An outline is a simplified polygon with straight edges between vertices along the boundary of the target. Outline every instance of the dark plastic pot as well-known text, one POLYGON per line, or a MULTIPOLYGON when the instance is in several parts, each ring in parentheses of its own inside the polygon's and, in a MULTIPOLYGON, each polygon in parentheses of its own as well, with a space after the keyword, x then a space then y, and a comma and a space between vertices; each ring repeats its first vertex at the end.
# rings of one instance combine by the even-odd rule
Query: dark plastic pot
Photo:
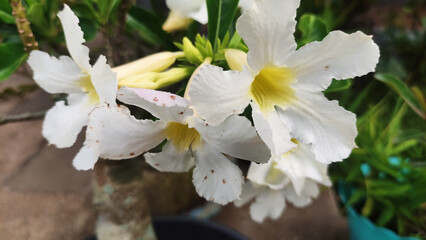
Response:
MULTIPOLYGON (((159 240, 230 240, 248 240, 248 238, 242 235, 234 230, 224 226, 211 221, 184 216, 174 216, 170 217, 157 217, 153 219, 154 228, 156 233, 159 240)), ((96 240, 96 237, 92 237, 85 240, 96 240)))

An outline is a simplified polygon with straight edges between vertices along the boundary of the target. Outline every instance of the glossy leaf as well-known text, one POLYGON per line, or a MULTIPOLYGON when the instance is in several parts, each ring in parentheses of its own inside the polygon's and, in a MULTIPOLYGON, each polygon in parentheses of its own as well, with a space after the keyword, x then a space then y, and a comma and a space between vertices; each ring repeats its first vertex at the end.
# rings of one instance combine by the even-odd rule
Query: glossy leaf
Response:
POLYGON ((27 56, 27 54, 24 49, 23 45, 20 43, 5 43, 0 45, 0 81, 6 79, 15 72, 18 67, 26 60, 27 56))

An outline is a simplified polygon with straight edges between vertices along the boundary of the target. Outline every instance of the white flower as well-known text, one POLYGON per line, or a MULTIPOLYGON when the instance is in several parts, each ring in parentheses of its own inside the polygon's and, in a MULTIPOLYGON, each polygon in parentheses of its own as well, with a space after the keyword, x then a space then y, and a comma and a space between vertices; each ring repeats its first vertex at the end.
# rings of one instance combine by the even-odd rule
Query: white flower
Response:
POLYGON ((253 118, 259 135, 271 149, 273 158, 279 157, 295 145, 289 141, 294 137, 303 143, 310 145, 318 161, 325 163, 340 161, 348 156, 355 145, 354 139, 357 134, 354 114, 347 111, 338 105, 337 101, 329 101, 322 93, 330 84, 333 78, 338 80, 356 77, 374 71, 379 57, 379 49, 372 39, 361 32, 347 34, 340 31, 333 31, 320 42, 312 42, 298 49, 293 35, 296 25, 295 16, 300 0, 257 0, 251 6, 237 21, 237 30, 249 49, 247 57, 248 65, 241 72, 233 71, 223 71, 220 67, 206 66, 200 69, 189 89, 189 96, 193 100, 195 109, 208 123, 216 125, 232 114, 241 114, 250 102, 253 109, 253 118))
MULTIPOLYGON (((207 24, 208 20, 208 14, 206 0, 166 0, 166 4, 170 11, 169 17, 166 21, 163 26, 163 30, 168 31, 172 31, 181 29, 185 28, 191 24, 192 19, 202 24, 207 24)), ((240 0, 239 5, 243 11, 247 10, 253 2, 253 0, 240 0)))
POLYGON ((235 200, 240 196, 243 180, 242 171, 223 154, 248 160, 264 162, 270 157, 268 148, 259 137, 248 119, 238 116, 229 117, 222 123, 216 126, 210 126, 200 118, 193 116, 195 112, 189 107, 190 101, 181 97, 165 92, 146 89, 136 89, 123 87, 118 91, 118 99, 125 103, 143 108, 159 119, 154 122, 150 120, 138 120, 131 116, 126 107, 122 106, 118 108, 97 108, 91 114, 85 145, 73 161, 77 169, 91 169, 99 157, 110 159, 123 159, 137 156, 159 144, 167 138, 167 142, 163 147, 162 152, 145 154, 146 161, 155 168, 161 171, 178 172, 187 171, 195 165, 193 172, 193 182, 199 194, 209 200, 222 204, 235 200))
POLYGON ((316 161, 314 156, 307 145, 301 143, 297 143, 297 147, 291 150, 280 158, 261 165, 252 163, 247 176, 248 180, 244 185, 240 200, 234 201, 234 204, 239 207, 249 202, 254 198, 254 202, 250 205, 250 213, 253 220, 257 222, 263 222, 266 217, 274 219, 280 217, 285 208, 287 200, 297 207, 304 207, 310 204, 313 198, 317 197, 319 193, 318 183, 330 187, 331 183, 327 175, 327 165, 316 161))
POLYGON ((106 58, 101 55, 92 68, 89 62, 89 49, 83 45, 84 41, 83 34, 78 24, 79 20, 67 5, 64 5, 64 9, 57 14, 60 19, 64 30, 67 47, 72 58, 66 56, 62 56, 58 59, 42 51, 32 51, 28 60, 28 62, 34 72, 34 79, 38 85, 51 94, 64 93, 68 94, 66 106, 65 101, 58 101, 53 108, 47 112, 43 125, 42 134, 50 143, 55 145, 60 148, 69 147, 73 145, 80 131, 87 123, 89 118, 89 114, 96 105, 104 104, 115 105, 117 86, 117 82, 116 75, 106 63, 106 58))

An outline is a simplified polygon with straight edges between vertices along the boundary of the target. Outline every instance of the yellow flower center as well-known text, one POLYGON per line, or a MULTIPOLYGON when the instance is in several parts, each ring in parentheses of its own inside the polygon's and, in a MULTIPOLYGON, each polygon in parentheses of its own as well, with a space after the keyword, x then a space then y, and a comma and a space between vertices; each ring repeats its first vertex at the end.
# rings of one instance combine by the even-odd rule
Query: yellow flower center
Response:
POLYGON ((87 93, 89 97, 90 103, 95 104, 99 103, 100 100, 95 88, 91 81, 90 75, 87 75, 81 79, 80 80, 80 85, 83 89, 83 91, 87 93))
POLYGON ((199 133, 194 128, 190 128, 186 125, 174 122, 170 122, 166 128, 165 130, 165 134, 168 140, 171 140, 176 149, 180 151, 188 151, 190 147, 194 150, 200 146, 201 144, 201 138, 199 133))
POLYGON ((273 162, 265 179, 265 182, 274 185, 281 184, 284 180, 286 176, 285 175, 283 172, 275 168, 275 166, 278 164, 275 162, 273 162))
POLYGON ((284 106, 295 99, 295 94, 294 89, 289 85, 295 81, 294 74, 290 69, 282 67, 264 67, 255 78, 251 86, 250 93, 252 97, 259 106, 261 111, 264 113, 267 113, 273 110, 275 106, 286 107, 284 106))

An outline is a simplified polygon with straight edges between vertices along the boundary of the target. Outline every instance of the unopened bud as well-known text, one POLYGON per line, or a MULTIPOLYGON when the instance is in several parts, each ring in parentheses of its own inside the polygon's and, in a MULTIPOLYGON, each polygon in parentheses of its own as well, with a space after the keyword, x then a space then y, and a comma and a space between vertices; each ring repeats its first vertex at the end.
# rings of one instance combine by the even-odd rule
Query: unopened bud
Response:
POLYGON ((139 75, 144 73, 153 72, 160 72, 165 70, 175 63, 176 59, 184 56, 184 52, 161 52, 159 53, 153 54, 126 64, 116 67, 112 69, 117 75, 118 80, 126 78, 132 75, 138 74, 139 75))
POLYGON ((241 71, 243 70, 243 66, 248 66, 247 59, 247 53, 246 53, 243 51, 236 49, 229 49, 225 50, 225 58, 230 69, 233 70, 241 71))
POLYGON ((184 17, 177 13, 173 11, 172 10, 169 14, 168 18, 167 18, 162 27, 163 30, 167 32, 169 32, 179 30, 183 30, 187 28, 193 21, 191 18, 188 18, 184 17))

